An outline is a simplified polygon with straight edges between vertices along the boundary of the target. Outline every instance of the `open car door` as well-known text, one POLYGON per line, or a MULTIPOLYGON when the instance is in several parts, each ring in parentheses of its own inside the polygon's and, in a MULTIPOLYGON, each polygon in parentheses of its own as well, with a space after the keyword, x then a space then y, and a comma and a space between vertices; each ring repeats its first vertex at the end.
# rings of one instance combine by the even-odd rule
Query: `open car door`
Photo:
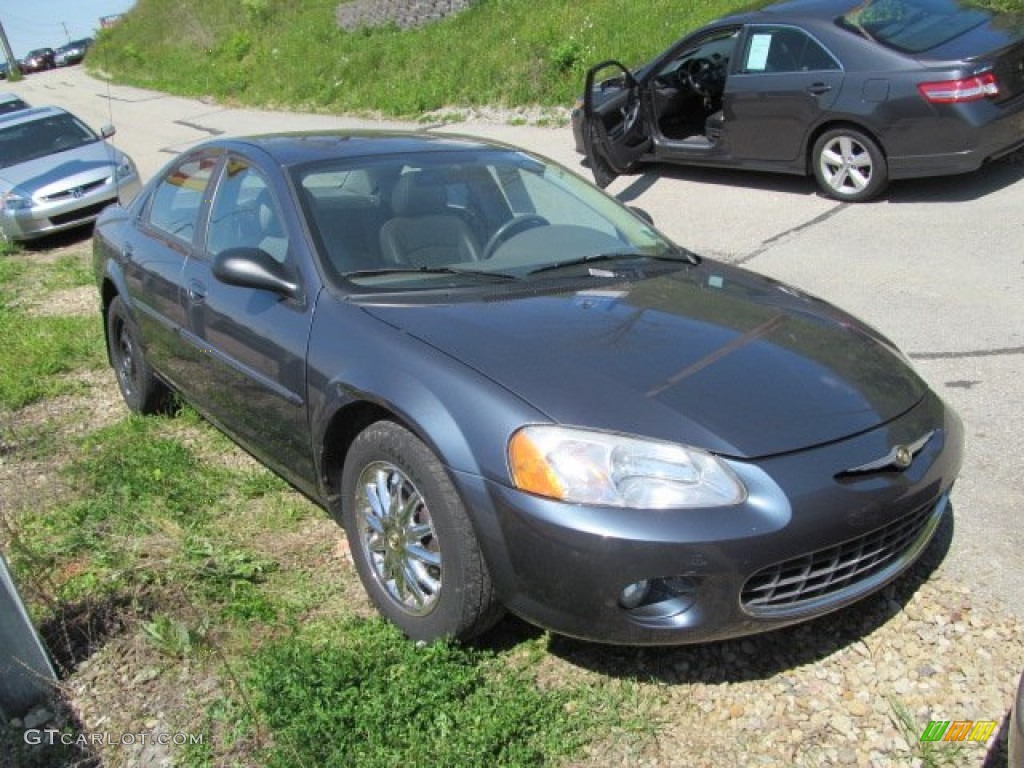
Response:
POLYGON ((631 172, 640 157, 648 151, 651 143, 650 131, 642 109, 640 84, 625 66, 614 60, 606 60, 587 71, 583 103, 583 137, 586 155, 596 183, 601 189, 609 185, 618 175, 631 172), (599 80, 601 74, 607 75, 599 80))

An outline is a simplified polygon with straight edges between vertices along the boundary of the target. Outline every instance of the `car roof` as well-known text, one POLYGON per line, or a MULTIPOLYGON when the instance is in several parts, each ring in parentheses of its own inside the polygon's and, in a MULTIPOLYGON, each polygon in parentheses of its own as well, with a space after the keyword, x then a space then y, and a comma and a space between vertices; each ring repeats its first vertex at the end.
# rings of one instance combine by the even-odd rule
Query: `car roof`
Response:
POLYGON ((458 135, 441 135, 411 131, 314 131, 213 139, 203 143, 201 147, 219 146, 240 151, 253 148, 260 148, 282 166, 292 166, 312 161, 345 158, 416 154, 450 151, 523 151, 516 147, 478 138, 458 135))

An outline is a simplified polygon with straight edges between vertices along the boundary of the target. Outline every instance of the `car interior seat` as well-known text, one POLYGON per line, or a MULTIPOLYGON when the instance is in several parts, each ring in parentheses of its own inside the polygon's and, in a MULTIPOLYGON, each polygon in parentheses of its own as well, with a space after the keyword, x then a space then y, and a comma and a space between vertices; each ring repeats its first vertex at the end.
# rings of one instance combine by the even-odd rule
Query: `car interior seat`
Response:
POLYGON ((428 171, 414 171, 406 173, 400 177, 391 194, 392 217, 381 226, 380 241, 383 258, 389 263, 422 267, 433 267, 480 259, 480 246, 472 230, 465 220, 447 206, 446 190, 441 181, 428 171))

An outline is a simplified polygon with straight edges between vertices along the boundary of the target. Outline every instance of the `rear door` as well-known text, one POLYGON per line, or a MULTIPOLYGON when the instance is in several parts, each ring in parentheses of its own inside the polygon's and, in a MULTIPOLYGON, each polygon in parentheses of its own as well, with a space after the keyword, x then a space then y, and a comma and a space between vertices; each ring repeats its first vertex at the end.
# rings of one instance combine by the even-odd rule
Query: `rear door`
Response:
POLYGON ((583 136, 586 155, 597 185, 604 188, 619 175, 630 171, 651 146, 651 133, 644 114, 640 85, 630 71, 620 62, 609 60, 596 65, 586 73, 583 110, 583 136))
POLYGON ((724 132, 731 156, 738 160, 764 161, 774 163, 798 163, 802 160, 806 137, 811 127, 817 124, 836 100, 842 87, 844 73, 837 59, 815 38, 800 28, 781 25, 755 25, 747 28, 739 48, 739 61, 727 80, 723 101, 724 132))
POLYGON ((147 361, 177 388, 187 391, 186 383, 191 373, 182 365, 183 342, 181 334, 187 323, 182 297, 182 282, 185 263, 192 254, 199 220, 208 196, 207 188, 220 157, 220 150, 205 150, 186 154, 168 170, 154 188, 142 210, 137 228, 127 228, 128 235, 122 246, 122 266, 128 295, 145 344, 147 361))

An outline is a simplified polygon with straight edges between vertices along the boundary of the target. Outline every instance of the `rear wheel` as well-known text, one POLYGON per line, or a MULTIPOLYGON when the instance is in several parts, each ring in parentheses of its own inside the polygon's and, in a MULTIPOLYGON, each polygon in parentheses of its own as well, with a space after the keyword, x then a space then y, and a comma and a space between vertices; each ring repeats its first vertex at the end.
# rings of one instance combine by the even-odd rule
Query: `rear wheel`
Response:
POLYGON ((886 160, 878 145, 867 135, 853 128, 843 127, 827 131, 816 140, 812 153, 813 171, 821 189, 829 196, 838 200, 853 202, 865 201, 879 194, 888 184, 886 160))
POLYGON ((166 406, 168 395, 167 389, 160 380, 156 378, 145 359, 138 329, 119 296, 112 300, 107 312, 107 336, 111 360, 122 396, 131 411, 143 414, 152 414, 162 411, 166 406))
POLYGON ((463 504, 439 460, 422 441, 405 428, 388 420, 371 425, 354 439, 342 472, 343 521, 360 579, 377 609, 412 639, 428 641, 443 637, 466 640, 488 629, 501 615, 487 568, 463 504))

